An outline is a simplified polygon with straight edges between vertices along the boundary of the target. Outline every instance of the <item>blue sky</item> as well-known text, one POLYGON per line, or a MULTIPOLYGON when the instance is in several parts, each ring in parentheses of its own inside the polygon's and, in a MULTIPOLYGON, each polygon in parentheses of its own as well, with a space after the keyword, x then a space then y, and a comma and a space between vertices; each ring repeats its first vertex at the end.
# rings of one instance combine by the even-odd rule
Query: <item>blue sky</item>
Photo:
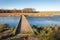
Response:
POLYGON ((0 8, 9 9, 13 9, 14 8, 18 9, 29 8, 35 8, 36 10, 43 11, 60 11, 60 0, 0 0, 0 8))

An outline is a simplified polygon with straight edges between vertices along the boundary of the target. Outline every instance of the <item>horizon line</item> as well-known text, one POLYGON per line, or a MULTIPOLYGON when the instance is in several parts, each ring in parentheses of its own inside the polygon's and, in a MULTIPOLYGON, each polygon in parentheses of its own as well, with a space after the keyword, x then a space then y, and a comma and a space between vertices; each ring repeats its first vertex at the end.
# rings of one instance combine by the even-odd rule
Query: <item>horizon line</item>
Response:
MULTIPOLYGON (((25 8, 0 8, 0 9, 9 10, 14 10, 12 9, 21 10, 25 8)), ((35 8, 32 9, 35 9, 37 11, 60 11, 60 10, 53 9, 49 10, 48 9, 46 10, 39 10, 35 8)))

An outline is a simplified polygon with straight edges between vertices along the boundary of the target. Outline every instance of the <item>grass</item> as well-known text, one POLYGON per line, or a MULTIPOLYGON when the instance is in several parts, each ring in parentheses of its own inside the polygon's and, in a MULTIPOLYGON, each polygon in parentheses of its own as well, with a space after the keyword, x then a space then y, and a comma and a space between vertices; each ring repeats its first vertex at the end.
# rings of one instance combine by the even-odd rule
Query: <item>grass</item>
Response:
POLYGON ((38 38, 40 40, 58 40, 59 39, 60 40, 60 26, 47 26, 39 27, 35 25, 34 27, 33 25, 33 30, 35 34, 38 38))
POLYGON ((9 27, 9 25, 7 24, 0 24, 0 40, 4 35, 3 36, 4 33, 3 32, 7 31, 11 32, 8 34, 12 34, 12 32, 14 29, 14 27, 9 27))
MULTIPOLYGON (((40 27, 42 26, 39 27, 35 25, 34 24, 32 28, 34 33, 30 32, 25 32, 21 31, 20 34, 32 34, 32 36, 36 36, 38 39, 39 40, 60 40, 60 26, 46 26, 40 27)), ((1 34, 5 31, 10 30, 11 37, 12 35, 13 37, 13 32, 15 28, 13 27, 9 27, 9 25, 7 24, 0 24, 0 39, 1 39, 3 34, 1 34)))

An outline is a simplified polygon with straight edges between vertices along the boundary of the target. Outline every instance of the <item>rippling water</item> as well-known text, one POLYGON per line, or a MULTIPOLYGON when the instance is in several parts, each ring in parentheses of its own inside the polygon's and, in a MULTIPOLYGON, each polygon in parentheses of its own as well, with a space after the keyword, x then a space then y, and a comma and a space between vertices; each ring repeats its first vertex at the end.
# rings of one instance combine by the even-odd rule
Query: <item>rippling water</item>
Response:
MULTIPOLYGON (((45 16, 37 17, 32 16, 28 16, 26 17, 31 26, 34 25, 36 25, 41 26, 54 24, 60 26, 60 16, 56 16, 44 17, 45 16)), ((10 25, 8 26, 16 26, 18 23, 20 19, 20 17, 15 17, 17 16, 13 17, 0 17, 0 24, 4 24, 5 23, 10 25)))
POLYGON ((33 25, 44 26, 45 25, 46 26, 47 25, 48 26, 52 24, 60 26, 60 16, 55 16, 45 17, 41 16, 43 17, 27 17, 28 20, 31 25, 33 25))
POLYGON ((8 24, 10 26, 16 26, 18 23, 20 19, 20 17, 19 17, 13 16, 15 17, 0 17, 0 24, 8 24))

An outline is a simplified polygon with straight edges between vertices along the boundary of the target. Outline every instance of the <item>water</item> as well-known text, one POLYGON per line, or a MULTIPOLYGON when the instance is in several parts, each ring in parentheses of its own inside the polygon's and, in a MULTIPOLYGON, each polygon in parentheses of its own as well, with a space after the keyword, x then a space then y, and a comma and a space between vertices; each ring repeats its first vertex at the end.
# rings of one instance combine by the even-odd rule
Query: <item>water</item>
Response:
POLYGON ((41 16, 43 17, 27 17, 28 21, 29 21, 30 25, 34 25, 43 26, 49 26, 53 24, 53 25, 57 25, 60 26, 60 16, 53 16, 47 17, 41 16))
POLYGON ((20 17, 19 17, 13 16, 15 17, 0 17, 0 24, 8 24, 10 26, 17 26, 18 22, 19 24, 20 17))
MULTIPOLYGON (((31 16, 27 16, 26 18, 31 26, 33 25, 44 26, 48 26, 52 24, 60 26, 60 16, 56 16, 44 17, 45 16, 37 17, 31 16)), ((0 17, 0 24, 8 24, 10 26, 17 26, 18 23, 20 19, 20 17, 15 17, 17 16, 13 17, 0 17)))

